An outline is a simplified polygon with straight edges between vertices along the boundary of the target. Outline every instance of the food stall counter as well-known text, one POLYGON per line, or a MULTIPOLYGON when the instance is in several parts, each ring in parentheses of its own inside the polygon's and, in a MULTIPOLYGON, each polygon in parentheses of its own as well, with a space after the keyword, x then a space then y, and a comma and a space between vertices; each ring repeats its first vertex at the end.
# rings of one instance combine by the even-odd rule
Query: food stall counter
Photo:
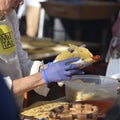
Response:
POLYGON ((67 49, 69 44, 71 43, 72 44, 80 46, 80 45, 85 44, 86 44, 87 48, 91 50, 95 49, 94 50, 94 51, 99 50, 100 46, 99 44, 95 43, 86 42, 80 41, 66 40, 68 41, 60 40, 54 40, 50 38, 43 38, 39 39, 31 38, 24 36, 23 35, 21 39, 22 43, 22 46, 24 50, 28 52, 28 54, 29 58, 33 60, 37 59, 39 60, 48 59, 48 58, 57 56, 61 51, 62 53, 62 51, 67 49))

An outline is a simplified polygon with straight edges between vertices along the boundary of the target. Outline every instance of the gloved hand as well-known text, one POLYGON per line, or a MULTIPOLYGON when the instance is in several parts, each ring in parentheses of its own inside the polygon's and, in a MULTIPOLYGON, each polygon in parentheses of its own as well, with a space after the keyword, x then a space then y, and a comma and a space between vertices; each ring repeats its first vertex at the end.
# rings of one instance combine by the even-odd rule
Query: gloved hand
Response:
POLYGON ((69 63, 74 62, 79 60, 79 58, 72 58, 68 59, 61 61, 53 63, 50 63, 49 65, 49 63, 45 66, 47 66, 45 69, 41 70, 41 72, 46 84, 50 83, 51 82, 59 82, 65 80, 71 80, 71 78, 72 76, 78 74, 76 75, 81 74, 82 74, 82 72, 77 65, 73 64, 69 64, 69 63))

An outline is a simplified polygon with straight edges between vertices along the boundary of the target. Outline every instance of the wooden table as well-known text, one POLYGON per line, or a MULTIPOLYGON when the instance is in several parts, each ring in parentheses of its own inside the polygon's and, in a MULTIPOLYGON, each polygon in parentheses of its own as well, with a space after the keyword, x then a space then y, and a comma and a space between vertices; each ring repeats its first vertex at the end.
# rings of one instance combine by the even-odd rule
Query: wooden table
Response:
POLYGON ((58 1, 48 1, 46 2, 41 2, 42 7, 43 7, 48 15, 53 17, 57 17, 70 19, 81 20, 85 20, 102 19, 108 19, 112 18, 116 13, 117 15, 117 13, 120 8, 120 3, 110 2, 93 1, 76 1, 78 2, 74 1, 70 2, 60 1, 62 2, 58 1))

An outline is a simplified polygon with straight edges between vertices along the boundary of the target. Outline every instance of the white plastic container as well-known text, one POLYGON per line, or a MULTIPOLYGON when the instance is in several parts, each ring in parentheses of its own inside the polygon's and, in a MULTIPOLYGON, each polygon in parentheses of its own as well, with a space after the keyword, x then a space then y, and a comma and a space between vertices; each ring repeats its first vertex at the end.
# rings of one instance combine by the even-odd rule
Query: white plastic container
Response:
POLYGON ((65 86, 66 100, 70 101, 74 101, 91 100, 96 100, 111 99, 115 99, 117 96, 117 88, 119 85, 118 81, 115 79, 103 76, 95 75, 77 75, 79 76, 74 76, 71 81, 67 81, 65 82, 65 86))

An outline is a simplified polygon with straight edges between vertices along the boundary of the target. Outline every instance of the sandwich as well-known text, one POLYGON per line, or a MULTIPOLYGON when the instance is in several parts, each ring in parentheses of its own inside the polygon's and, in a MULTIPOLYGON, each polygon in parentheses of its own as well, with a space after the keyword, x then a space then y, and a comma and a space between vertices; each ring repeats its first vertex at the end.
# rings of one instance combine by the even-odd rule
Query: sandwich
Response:
POLYGON ((100 56, 98 55, 94 55, 89 51, 90 50, 85 47, 81 47, 83 46, 79 47, 78 46, 71 44, 69 44, 69 48, 63 51, 58 55, 56 56, 58 57, 56 57, 54 62, 62 61, 63 60, 76 57, 81 58, 77 61, 73 63, 76 64, 80 64, 78 63, 82 64, 82 69, 84 65, 84 67, 88 66, 88 65, 93 63, 99 60, 100 58, 100 56))

